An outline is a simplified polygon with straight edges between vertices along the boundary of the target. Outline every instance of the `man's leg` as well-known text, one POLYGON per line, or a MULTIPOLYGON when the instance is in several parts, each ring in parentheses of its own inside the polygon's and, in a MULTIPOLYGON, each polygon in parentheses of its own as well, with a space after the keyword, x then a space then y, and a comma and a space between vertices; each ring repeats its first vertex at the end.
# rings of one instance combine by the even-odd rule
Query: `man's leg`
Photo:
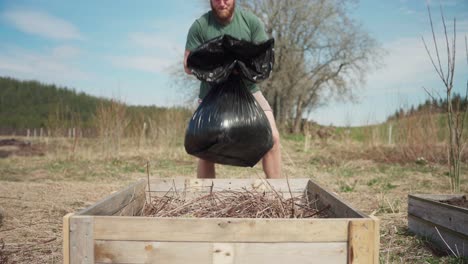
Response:
POLYGON ((197 178, 215 178, 215 164, 212 162, 207 161, 202 159, 199 159, 198 162, 197 174, 197 178))
POLYGON ((281 157, 280 138, 272 110, 266 99, 260 91, 253 93, 253 95, 263 110, 264 110, 270 124, 272 130, 273 142, 273 146, 271 150, 265 154, 262 160, 262 164, 264 172, 267 178, 281 178, 281 157))

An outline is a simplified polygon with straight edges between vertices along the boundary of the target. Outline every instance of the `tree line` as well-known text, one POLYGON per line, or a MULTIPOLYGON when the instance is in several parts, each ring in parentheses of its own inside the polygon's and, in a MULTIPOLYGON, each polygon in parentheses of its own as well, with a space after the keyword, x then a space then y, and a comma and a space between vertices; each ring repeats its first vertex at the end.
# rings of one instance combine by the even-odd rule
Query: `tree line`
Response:
POLYGON ((52 115, 56 115, 61 121, 71 123, 73 119, 79 118, 83 126, 87 127, 91 126, 91 120, 97 105, 106 100, 100 98, 94 97, 81 92, 54 85, 46 85, 34 80, 30 81, 22 81, 7 77, 0 77, 0 127, 5 128, 14 128, 16 129, 45 127, 49 125, 49 120, 52 115))
POLYGON ((118 103, 123 111, 127 126, 135 126, 142 127, 144 122, 150 122, 160 115, 163 119, 170 112, 178 113, 184 117, 180 119, 181 123, 185 117, 189 119, 191 111, 184 108, 171 108, 151 106, 129 106, 115 100, 97 97, 65 87, 59 87, 53 84, 44 84, 37 81, 22 81, 8 77, 0 77, 0 128, 5 129, 50 128, 50 129, 75 127, 92 129, 96 128, 100 118, 99 115, 103 110, 110 109, 118 103))
MULTIPOLYGON (((440 98, 438 99, 434 98, 430 98, 419 104, 415 106, 413 105, 409 108, 400 107, 391 115, 387 119, 387 121, 398 120, 398 119, 416 115, 418 114, 435 113, 446 113, 448 105, 447 98, 440 98)), ((468 101, 466 97, 456 93, 451 98, 452 105, 454 109, 454 112, 463 112, 467 110, 468 105, 468 101)))

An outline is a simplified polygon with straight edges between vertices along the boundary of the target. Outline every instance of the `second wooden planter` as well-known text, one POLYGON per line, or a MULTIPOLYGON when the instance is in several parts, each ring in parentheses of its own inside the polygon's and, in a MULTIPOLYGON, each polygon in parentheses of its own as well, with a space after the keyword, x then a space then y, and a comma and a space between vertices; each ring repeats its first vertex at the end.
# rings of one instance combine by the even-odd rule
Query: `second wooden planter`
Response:
POLYGON ((468 256, 468 209, 462 207, 451 205, 442 201, 453 199, 462 199, 465 195, 443 195, 415 194, 408 196, 408 226, 410 231, 420 236, 428 239, 436 245, 440 249, 446 251, 450 254, 458 256, 468 256))

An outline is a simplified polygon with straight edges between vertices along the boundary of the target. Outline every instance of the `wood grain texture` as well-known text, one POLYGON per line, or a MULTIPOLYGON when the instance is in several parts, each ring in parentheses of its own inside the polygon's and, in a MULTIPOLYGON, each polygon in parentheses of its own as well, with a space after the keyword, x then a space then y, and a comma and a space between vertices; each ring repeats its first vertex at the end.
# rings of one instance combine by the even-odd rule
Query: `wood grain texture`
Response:
POLYGON ((73 215, 73 213, 69 213, 63 217, 63 226, 62 230, 63 234, 63 263, 65 264, 69 264, 70 262, 70 222, 69 218, 73 215))
POLYGON ((357 264, 367 264, 374 263, 375 259, 374 257, 375 251, 375 231, 374 222, 371 218, 367 220, 353 220, 349 222, 349 226, 348 257, 348 263, 357 264))
POLYGON ((139 192, 138 196, 135 197, 132 201, 115 213, 112 215, 119 216, 140 216, 142 215, 142 211, 146 201, 145 192, 139 192))
POLYGON ((355 209, 354 209, 347 203, 331 192, 326 190, 310 179, 307 186, 306 194, 313 208, 321 209, 330 206, 330 209, 327 210, 327 214, 328 214, 330 218, 367 218, 367 216, 355 209))
POLYGON ((349 220, 345 219, 251 219, 229 218, 168 218, 146 217, 113 217, 95 216, 94 221, 94 239, 111 240, 130 240, 141 241, 145 240, 162 241, 186 241, 209 242, 342 242, 347 241, 348 224, 349 220))
POLYGON ((455 253, 463 256, 468 257, 468 236, 453 231, 444 227, 425 220, 416 216, 409 214, 408 217, 408 227, 410 231, 419 236, 423 238, 428 239, 434 243, 437 247, 443 251, 447 252, 450 256, 454 254, 449 250, 451 249, 455 253))
POLYGON ((98 240, 95 242, 96 262, 101 263, 160 263, 183 264, 187 263, 202 264, 210 263, 215 264, 246 264, 269 263, 273 264, 296 263, 346 263, 346 254, 347 246, 346 242, 314 243, 222 243, 200 242, 158 242, 146 241, 142 242, 134 241, 112 241, 98 240))
POLYGON ((379 260, 380 254, 380 219, 376 217, 371 215, 370 217, 374 222, 374 253, 373 251, 374 259, 374 263, 376 264, 380 263, 380 258, 379 260))
POLYGON ((93 226, 93 218, 90 216, 72 216, 69 218, 70 222, 70 264, 83 264, 94 263, 94 249, 93 226))
POLYGON ((441 226, 445 227, 454 231, 462 234, 468 237, 468 209, 452 206, 447 204, 432 200, 428 200, 425 198, 409 195, 408 200, 408 214, 409 214, 441 226))
POLYGON ((76 214, 78 215, 114 215, 125 207, 135 199, 140 196, 145 194, 145 190, 147 183, 143 178, 137 182, 124 189, 121 191, 117 192, 102 200, 94 205, 87 208, 76 214))

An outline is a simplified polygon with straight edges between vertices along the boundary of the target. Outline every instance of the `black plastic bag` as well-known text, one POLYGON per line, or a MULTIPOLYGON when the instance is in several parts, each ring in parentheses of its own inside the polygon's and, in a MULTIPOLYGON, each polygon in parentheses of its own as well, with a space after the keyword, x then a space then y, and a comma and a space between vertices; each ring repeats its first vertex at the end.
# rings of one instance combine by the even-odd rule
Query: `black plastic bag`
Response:
POLYGON ((272 133, 267 117, 251 93, 242 83, 242 78, 257 82, 268 78, 273 66, 274 60, 273 39, 260 44, 255 44, 239 40, 229 36, 223 36, 207 42, 191 53, 187 61, 188 66, 197 77, 210 83, 212 87, 195 112, 190 121, 185 135, 185 149, 190 154, 209 161, 222 164, 253 167, 273 146, 272 133), (237 74, 232 73, 235 68, 237 74))
POLYGON ((203 44, 189 55, 187 62, 187 66, 191 69, 193 74, 199 79, 208 82, 213 85, 221 83, 227 80, 231 73, 235 69, 246 79, 252 82, 259 82, 268 78, 273 68, 274 60, 274 39, 270 39, 262 43, 256 44, 247 41, 239 40, 228 35, 224 35, 208 41, 203 44))

